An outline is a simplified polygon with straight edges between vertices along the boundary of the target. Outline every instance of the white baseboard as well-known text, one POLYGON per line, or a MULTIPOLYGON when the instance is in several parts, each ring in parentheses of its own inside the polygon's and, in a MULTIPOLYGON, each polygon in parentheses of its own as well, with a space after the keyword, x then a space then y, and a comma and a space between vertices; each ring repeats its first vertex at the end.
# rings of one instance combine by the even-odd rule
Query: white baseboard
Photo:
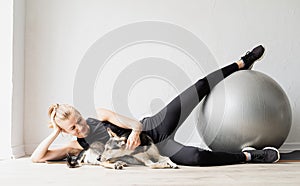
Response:
POLYGON ((25 145, 20 145, 12 147, 12 158, 14 159, 22 157, 26 155, 25 153, 24 146, 25 145))
MULTIPOLYGON (((39 144, 27 144, 26 146, 25 144, 25 149, 24 151, 24 146, 20 146, 13 150, 13 154, 15 158, 21 157, 25 155, 31 155, 35 149, 38 145, 39 144)), ((280 152, 290 152, 296 150, 300 150, 300 143, 284 143, 279 149, 280 152)), ((198 147, 203 148, 208 150, 210 148, 204 146, 204 145, 199 146, 199 144, 195 144, 197 143, 193 144, 187 144, 189 145, 198 147)), ((53 144, 52 143, 51 148, 56 148, 61 147, 65 144, 53 144)))
POLYGON ((31 155, 34 151, 35 149, 38 145, 39 144, 26 144, 25 147, 25 154, 27 155, 31 155))
MULTIPOLYGON (((285 152, 290 152, 296 150, 300 150, 300 143, 287 143, 289 142, 285 143, 279 148, 279 151, 284 153, 285 152)), ((187 145, 199 147, 204 149, 209 150, 209 146, 208 148, 205 144, 193 143, 187 143, 189 144, 185 144, 187 145)))
POLYGON ((288 143, 284 143, 279 149, 280 152, 290 152, 296 150, 300 150, 300 143, 290 143, 286 142, 288 143))

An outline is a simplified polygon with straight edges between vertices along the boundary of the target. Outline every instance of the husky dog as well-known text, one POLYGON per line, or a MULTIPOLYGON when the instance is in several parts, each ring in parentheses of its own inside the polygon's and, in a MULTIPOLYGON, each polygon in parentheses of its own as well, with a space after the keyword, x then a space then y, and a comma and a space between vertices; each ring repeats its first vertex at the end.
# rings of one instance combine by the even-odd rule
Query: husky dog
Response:
POLYGON ((141 133, 140 137, 141 141, 141 145, 132 150, 127 149, 126 146, 127 139, 130 133, 126 133, 120 137, 115 134, 109 127, 107 130, 110 138, 105 145, 105 148, 100 158, 101 162, 113 163, 120 162, 117 164, 121 164, 121 162, 124 162, 124 166, 128 164, 142 164, 147 166, 151 168, 178 168, 178 166, 173 162, 168 157, 160 155, 159 151, 149 136, 143 133, 141 133))
POLYGON ((98 141, 91 144, 89 149, 81 151, 78 156, 67 156, 67 164, 70 168, 81 167, 83 162, 84 164, 99 165, 108 168, 117 169, 121 169, 128 164, 145 165, 151 168, 178 168, 178 166, 174 163, 167 157, 160 155, 158 150, 152 140, 148 135, 141 133, 140 137, 141 141, 141 145, 133 150, 126 149, 126 145, 127 139, 130 133, 126 133, 120 137, 115 134, 109 127, 107 131, 110 137, 110 139, 104 144, 98 141))

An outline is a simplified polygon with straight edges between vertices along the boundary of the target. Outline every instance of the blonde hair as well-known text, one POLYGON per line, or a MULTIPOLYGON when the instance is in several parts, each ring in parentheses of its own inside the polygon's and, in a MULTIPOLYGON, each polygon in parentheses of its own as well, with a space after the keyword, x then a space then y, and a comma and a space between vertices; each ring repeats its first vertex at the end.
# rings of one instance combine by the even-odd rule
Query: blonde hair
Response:
POLYGON ((70 116, 79 114, 80 115, 79 111, 72 106, 67 104, 56 104, 58 103, 50 105, 50 106, 48 110, 48 115, 50 119, 49 126, 47 127, 52 128, 56 125, 59 126, 57 122, 58 120, 58 122, 70 119, 70 116))

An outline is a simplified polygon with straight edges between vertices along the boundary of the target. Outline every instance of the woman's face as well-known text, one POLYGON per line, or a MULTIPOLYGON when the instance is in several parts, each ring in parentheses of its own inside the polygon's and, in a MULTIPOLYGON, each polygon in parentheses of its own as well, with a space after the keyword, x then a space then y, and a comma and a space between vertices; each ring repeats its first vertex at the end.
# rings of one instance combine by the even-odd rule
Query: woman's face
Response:
POLYGON ((89 127, 86 122, 86 121, 81 115, 77 114, 73 114, 68 118, 70 119, 59 122, 59 126, 63 129, 63 131, 67 133, 77 137, 79 138, 83 138, 87 136, 89 132, 89 127))

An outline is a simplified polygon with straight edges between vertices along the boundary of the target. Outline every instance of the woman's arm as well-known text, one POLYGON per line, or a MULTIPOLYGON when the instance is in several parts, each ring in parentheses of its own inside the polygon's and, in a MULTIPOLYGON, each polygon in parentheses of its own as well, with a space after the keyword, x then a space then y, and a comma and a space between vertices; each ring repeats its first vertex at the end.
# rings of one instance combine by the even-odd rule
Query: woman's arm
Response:
POLYGON ((97 111, 97 118, 102 121, 108 121, 113 124, 122 128, 128 129, 132 129, 134 131, 141 132, 142 128, 142 124, 138 121, 134 119, 129 118, 121 115, 109 110, 101 108, 98 108, 97 111))
POLYGON ((127 146, 129 149, 133 149, 140 145, 140 140, 139 136, 142 130, 142 124, 138 121, 134 119, 129 118, 121 115, 109 110, 101 108, 99 108, 95 111, 97 111, 97 116, 99 120, 104 121, 108 121, 113 124, 122 128, 128 129, 132 129, 132 131, 130 135, 127 140, 127 146))
POLYGON ((40 163, 44 162, 48 160, 57 160, 62 159, 66 157, 67 153, 71 154, 75 154, 79 153, 82 148, 78 143, 77 141, 73 141, 64 147, 51 150, 49 150, 49 147, 52 143, 57 137, 59 135, 60 131, 59 129, 56 129, 45 139, 40 143, 31 156, 31 158, 32 162, 36 163, 40 163))

